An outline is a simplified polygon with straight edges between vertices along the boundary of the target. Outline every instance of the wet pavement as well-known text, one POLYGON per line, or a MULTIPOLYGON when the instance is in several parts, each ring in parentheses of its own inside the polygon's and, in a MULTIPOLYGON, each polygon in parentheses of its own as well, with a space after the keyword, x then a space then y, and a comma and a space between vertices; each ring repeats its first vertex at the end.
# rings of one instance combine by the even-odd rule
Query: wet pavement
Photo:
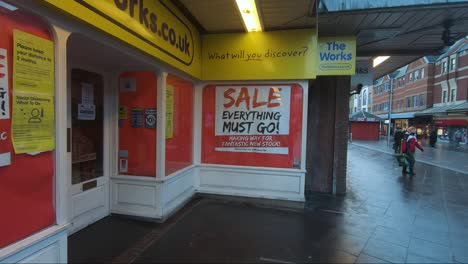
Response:
POLYGON ((69 237, 69 262, 99 262, 111 260, 118 263, 143 262, 227 262, 302 263, 323 262, 344 263, 445 263, 468 262, 468 182, 468 175, 417 162, 415 167, 416 177, 403 176, 393 156, 366 148, 350 145, 349 156, 348 193, 343 198, 317 194, 309 196, 305 211, 284 211, 268 208, 262 208, 239 202, 226 202, 202 198, 193 201, 164 224, 148 223, 111 216, 69 237))
MULTIPOLYGON (((468 174, 468 145, 462 144, 457 145, 454 143, 437 143, 435 148, 429 147, 425 139, 420 141, 423 146, 425 152, 416 151, 416 160, 422 162, 463 173, 468 174)), ((354 140, 351 144, 372 149, 391 154, 394 153, 393 146, 393 142, 388 146, 386 140, 371 141, 369 140, 354 140)))

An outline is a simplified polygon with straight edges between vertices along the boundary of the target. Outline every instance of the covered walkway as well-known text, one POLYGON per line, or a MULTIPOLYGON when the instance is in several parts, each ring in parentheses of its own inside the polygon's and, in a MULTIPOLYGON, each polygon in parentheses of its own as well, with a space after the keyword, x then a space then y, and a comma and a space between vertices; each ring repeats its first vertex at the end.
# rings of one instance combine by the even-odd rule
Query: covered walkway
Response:
POLYGON ((142 262, 253 262, 276 263, 308 262, 373 263, 389 262, 426 263, 440 262, 445 263, 467 262, 468 232, 468 179, 467 175, 420 163, 415 164, 416 177, 401 177, 399 168, 391 155, 352 145, 349 151, 349 163, 348 194, 344 197, 315 196, 308 202, 304 211, 289 211, 255 207, 244 203, 222 201, 204 198, 194 200, 165 224, 150 223, 111 216, 69 237, 69 262, 117 262, 121 263, 142 262))

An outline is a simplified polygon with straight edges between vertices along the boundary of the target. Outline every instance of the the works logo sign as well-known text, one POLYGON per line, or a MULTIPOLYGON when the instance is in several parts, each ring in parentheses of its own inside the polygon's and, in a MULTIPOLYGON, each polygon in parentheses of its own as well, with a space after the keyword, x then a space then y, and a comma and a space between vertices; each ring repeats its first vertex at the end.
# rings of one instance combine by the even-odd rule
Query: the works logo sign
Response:
POLYGON ((102 0, 98 1, 86 0, 74 0, 78 3, 136 37, 176 60, 188 66, 192 64, 194 57, 194 44, 192 32, 186 23, 162 0, 102 0), (105 6, 102 1, 108 2, 105 6))
POLYGON ((348 44, 343 42, 337 41, 328 41, 320 44, 319 61, 320 59, 319 66, 321 70, 348 70, 352 68, 353 57, 353 53, 349 51, 348 44))

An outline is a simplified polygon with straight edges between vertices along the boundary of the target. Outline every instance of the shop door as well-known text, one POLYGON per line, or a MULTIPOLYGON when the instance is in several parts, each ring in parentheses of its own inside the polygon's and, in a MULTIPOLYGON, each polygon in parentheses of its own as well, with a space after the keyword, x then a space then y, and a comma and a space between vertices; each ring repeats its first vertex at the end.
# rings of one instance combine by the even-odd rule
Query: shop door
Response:
POLYGON ((109 184, 108 169, 106 169, 106 165, 109 158, 105 151, 106 147, 105 132, 105 126, 106 122, 104 115, 106 105, 104 102, 105 94, 104 77, 100 74, 79 69, 72 69, 70 77, 69 94, 69 111, 68 115, 70 131, 70 138, 69 151, 71 152, 70 177, 70 186, 69 190, 70 200, 70 205, 69 218, 71 225, 71 232, 73 233, 102 218, 109 214, 109 184))

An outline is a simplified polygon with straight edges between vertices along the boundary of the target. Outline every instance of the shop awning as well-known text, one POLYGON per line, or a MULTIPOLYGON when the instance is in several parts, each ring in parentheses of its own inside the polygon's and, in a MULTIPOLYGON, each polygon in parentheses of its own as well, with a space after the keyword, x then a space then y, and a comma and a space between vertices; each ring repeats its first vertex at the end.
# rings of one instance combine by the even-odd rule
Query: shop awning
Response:
POLYGON ((446 115, 447 113, 462 112, 467 112, 468 110, 468 101, 465 101, 465 102, 457 104, 450 104, 439 106, 432 107, 420 112, 419 112, 414 115, 419 116, 442 115, 446 115))
POLYGON ((350 115, 349 119, 350 121, 355 122, 380 122, 381 120, 382 119, 377 116, 372 114, 364 111, 354 113, 351 117, 350 115))
POLYGON ((440 126, 467 126, 468 124, 468 120, 460 119, 448 119, 444 120, 434 120, 434 124, 440 126))
MULTIPOLYGON (((405 119, 414 118, 416 112, 405 112, 403 113, 392 113, 391 118, 394 119, 405 119)), ((384 114, 380 115, 376 115, 379 117, 383 119, 388 119, 388 114, 384 114)))
POLYGON ((468 101, 465 102, 460 104, 459 104, 455 106, 454 107, 447 110, 448 113, 461 112, 468 112, 468 101))

